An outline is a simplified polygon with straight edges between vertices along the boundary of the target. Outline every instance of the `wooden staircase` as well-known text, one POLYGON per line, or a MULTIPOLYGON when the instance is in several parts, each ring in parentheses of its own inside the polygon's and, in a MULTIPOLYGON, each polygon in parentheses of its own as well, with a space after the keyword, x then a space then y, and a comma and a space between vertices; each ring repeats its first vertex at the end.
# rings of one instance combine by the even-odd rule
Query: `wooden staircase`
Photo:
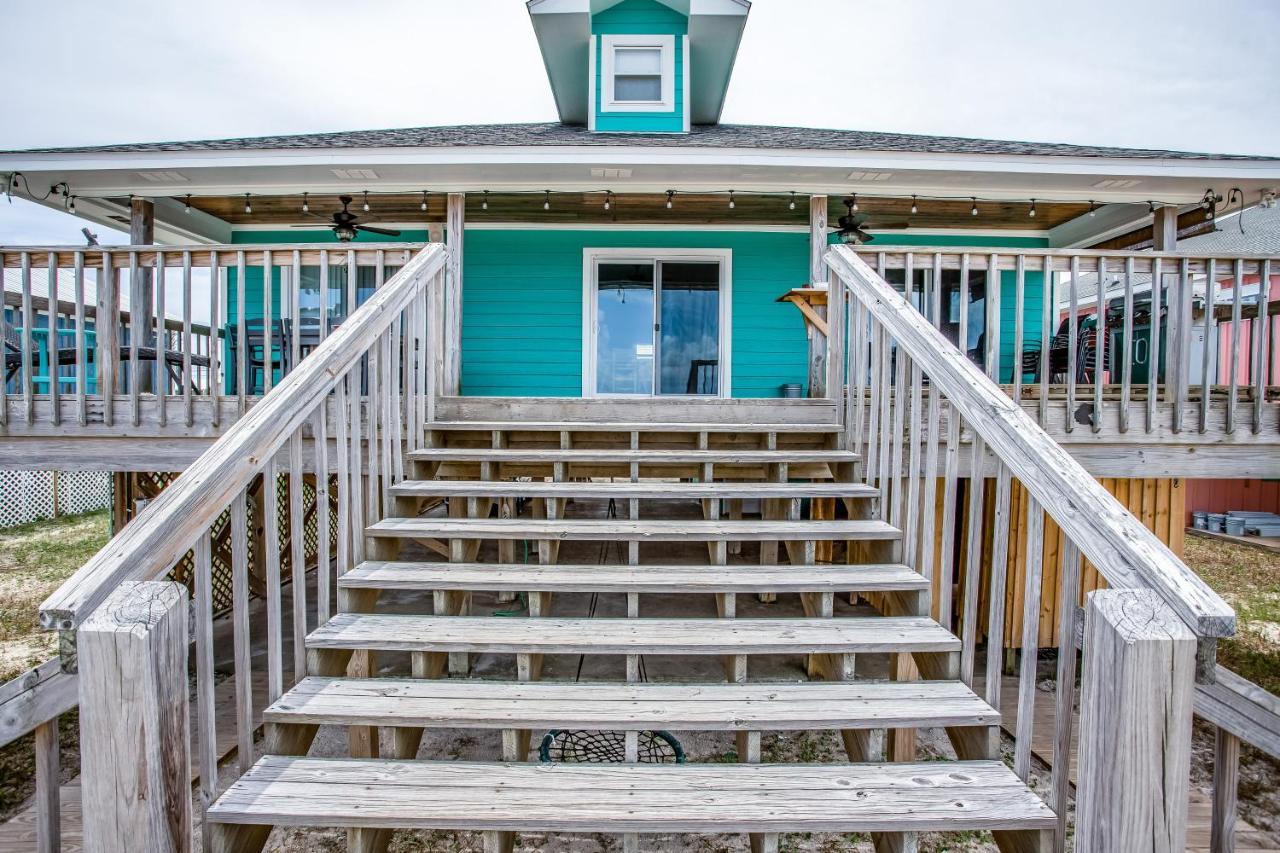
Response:
POLYGON ((854 481, 858 456, 838 448, 838 427, 818 424, 747 425, 456 422, 429 426, 427 448, 405 455, 406 478, 383 497, 391 512, 368 527, 363 561, 338 579, 338 613, 307 636, 309 674, 268 708, 266 754, 207 810, 216 850, 258 849, 273 826, 347 827, 353 851, 382 850, 395 829, 481 830, 486 851, 511 851, 518 832, 621 834, 625 850, 640 850, 645 834, 748 833, 753 851, 776 850, 781 832, 871 832, 878 851, 912 851, 918 833, 990 830, 1004 851, 1048 851, 1056 816, 998 759, 998 713, 959 679, 960 640, 930 617, 930 583, 902 561, 899 531, 881 519, 877 490, 854 481), (637 760, 640 731, 735 732, 738 763, 642 764, 637 760), (539 764, 532 739, 549 729, 625 731, 626 762, 618 764, 539 764), (761 733, 808 730, 840 731, 848 763, 762 764, 761 733), (427 729, 501 730, 503 749, 488 762, 445 761, 419 751, 427 729), (913 729, 946 727, 960 761, 914 761, 913 729), (580 594, 625 595, 625 615, 571 616, 557 606, 580 594), (319 725, 348 728, 351 758, 306 757, 319 725), (527 596, 527 616, 481 616, 473 595, 527 596), (795 615, 739 616, 749 595, 771 602, 779 595, 798 596, 772 605, 795 615), (591 660, 589 682, 555 659, 566 654, 591 660), (392 754, 378 755, 377 728, 394 729, 392 754), (886 665, 894 679, 864 677, 886 665))

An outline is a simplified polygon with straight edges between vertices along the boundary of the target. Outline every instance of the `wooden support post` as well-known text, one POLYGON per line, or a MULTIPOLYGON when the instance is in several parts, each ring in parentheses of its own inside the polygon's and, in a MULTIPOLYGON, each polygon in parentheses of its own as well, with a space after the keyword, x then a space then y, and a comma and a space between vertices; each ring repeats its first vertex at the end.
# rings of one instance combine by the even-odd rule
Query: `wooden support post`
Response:
MULTIPOLYGON (((815 195, 810 197, 810 287, 820 287, 828 282, 828 274, 823 258, 827 249, 828 196, 815 195)), ((813 323, 806 323, 809 346, 809 397, 816 398, 827 396, 828 344, 826 337, 813 323)), ((829 310, 819 307, 817 311, 825 319, 829 310)))
POLYGON ((1241 739, 1219 727, 1216 732, 1214 764, 1213 795, 1213 804, 1211 824, 1211 853, 1235 853, 1234 836, 1236 819, 1241 739))
POLYGON ((1150 853, 1181 853, 1186 847, 1186 805, 1188 796, 1196 637, 1154 592, 1146 590, 1107 590, 1092 593, 1086 606, 1075 839, 1078 853, 1144 849, 1150 853))
POLYGON ((80 676, 80 712, 84 846, 86 851, 190 851, 193 842, 192 827, 187 661, 187 589, 175 583, 125 582, 82 624, 77 635, 80 676))
POLYGON ((446 239, 448 250, 444 328, 445 332, 444 349, 444 371, 441 381, 443 394, 449 396, 458 395, 461 390, 461 336, 463 293, 463 262, 465 215, 465 193, 450 193, 447 197, 446 228, 446 239))
MULTIPOLYGON (((144 330, 143 339, 137 342, 138 346, 155 346, 156 318, 154 314, 154 280, 152 271, 148 269, 138 269, 139 282, 131 284, 130 293, 139 294, 140 304, 130 304, 131 328, 144 330)), ((130 244, 134 246, 149 245, 154 242, 154 203, 149 199, 130 197, 130 244)), ((131 375, 139 377, 139 392, 148 393, 153 391, 154 370, 143 369, 142 365, 130 365, 131 375)))
POLYGON ((58 731, 59 715, 35 727, 36 797, 35 795, 37 853, 57 853, 61 848, 61 816, 59 778, 60 774, 60 757, 58 731))

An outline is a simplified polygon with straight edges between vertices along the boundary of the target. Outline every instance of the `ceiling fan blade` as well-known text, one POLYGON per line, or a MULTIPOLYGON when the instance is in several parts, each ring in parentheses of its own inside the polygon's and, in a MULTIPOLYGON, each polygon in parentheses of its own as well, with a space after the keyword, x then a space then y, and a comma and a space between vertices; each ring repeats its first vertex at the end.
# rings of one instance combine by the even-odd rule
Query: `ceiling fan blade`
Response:
POLYGON ((305 228, 313 230, 323 228, 332 228, 333 224, 329 222, 321 223, 315 223, 293 224, 288 227, 295 228, 305 228))
POLYGON ((354 229, 387 236, 401 236, 401 231, 388 229, 373 226, 361 225, 355 225, 354 229))

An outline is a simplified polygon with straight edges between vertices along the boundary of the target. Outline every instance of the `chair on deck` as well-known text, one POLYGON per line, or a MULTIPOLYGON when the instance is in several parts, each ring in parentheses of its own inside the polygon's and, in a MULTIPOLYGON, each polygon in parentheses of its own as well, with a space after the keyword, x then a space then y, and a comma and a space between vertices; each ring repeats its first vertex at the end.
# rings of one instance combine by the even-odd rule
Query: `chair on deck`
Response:
POLYGON ((262 393, 265 386, 265 373, 269 359, 273 375, 278 370, 283 375, 291 369, 289 328, 284 320, 276 319, 271 322, 271 339, 270 354, 268 358, 266 326, 264 319, 249 319, 244 322, 245 344, 245 365, 238 364, 240 330, 238 324, 231 323, 227 327, 231 367, 231 375, 235 378, 236 388, 243 387, 246 394, 252 395, 262 393))

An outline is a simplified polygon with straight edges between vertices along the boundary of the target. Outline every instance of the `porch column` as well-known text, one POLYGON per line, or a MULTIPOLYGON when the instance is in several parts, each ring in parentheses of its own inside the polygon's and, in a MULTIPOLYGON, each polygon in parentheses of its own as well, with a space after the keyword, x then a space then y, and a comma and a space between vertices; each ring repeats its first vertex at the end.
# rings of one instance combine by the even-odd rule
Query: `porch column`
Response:
MULTIPOLYGON (((154 278, 151 269, 139 269, 139 282, 131 282, 130 323, 131 334, 140 327, 142 331, 142 340, 138 341, 138 346, 154 346, 156 331, 154 311, 154 278)), ((154 204, 152 200, 131 196, 130 201, 130 246, 150 245, 154 243, 154 204)), ((150 393, 154 391, 154 367, 145 371, 140 364, 137 369, 130 365, 131 376, 138 375, 139 392, 150 393)))
POLYGON ((1196 637, 1170 608, 1151 590, 1104 590, 1090 594, 1086 608, 1080 720, 1076 842, 1077 853, 1143 850, 1152 853, 1180 853, 1185 850, 1196 648, 1196 637))
MULTIPOLYGON (((827 246, 828 197, 824 195, 812 195, 810 199, 810 269, 808 286, 816 288, 825 287, 828 280, 827 268, 823 260, 827 246)), ((828 396, 828 342, 825 337, 811 322, 807 326, 809 350, 809 369, 808 373, 809 397, 814 398, 828 396)), ((825 318, 829 313, 827 308, 815 305, 815 310, 825 318)))
POLYGON ((463 259, 465 216, 465 193, 450 193, 447 198, 446 239, 448 251, 445 308, 445 336, 444 369, 441 385, 441 394, 454 396, 460 393, 461 357, 461 339, 463 308, 463 259))

